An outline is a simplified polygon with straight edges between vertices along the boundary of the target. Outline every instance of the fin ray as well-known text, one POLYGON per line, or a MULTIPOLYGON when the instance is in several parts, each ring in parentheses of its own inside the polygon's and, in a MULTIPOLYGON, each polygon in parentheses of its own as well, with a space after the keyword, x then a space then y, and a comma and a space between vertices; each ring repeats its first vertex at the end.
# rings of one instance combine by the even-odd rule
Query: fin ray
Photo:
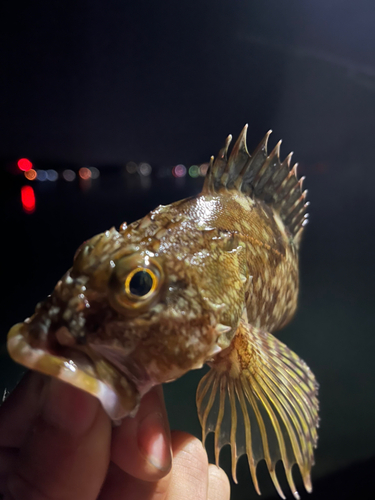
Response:
POLYGON ((294 429, 291 425, 290 420, 293 414, 292 410, 287 417, 285 410, 287 407, 282 399, 267 381, 266 377, 262 377, 257 374, 255 378, 265 394, 268 400, 272 402, 273 406, 277 407, 278 411, 283 422, 287 430, 291 443, 293 450, 293 452, 297 459, 298 463, 303 463, 301 451, 301 444, 297 440, 296 436, 295 431, 302 437, 302 433, 301 431, 298 433, 298 426, 300 430, 300 425, 295 423, 295 419, 293 419, 294 429))
MULTIPOLYGON (((201 423, 203 432, 202 440, 204 441, 205 440, 206 432, 206 423, 208 416, 213 404, 216 393, 218 381, 217 379, 213 377, 207 377, 207 387, 208 389, 211 383, 211 382, 210 378, 212 379, 212 387, 208 402, 202 417, 201 423)), ((210 376, 210 373, 206 374, 210 376)), ((204 379, 202 379, 203 383, 204 379)), ((198 389, 199 391, 199 386, 198 389)))
POLYGON ((221 447, 228 443, 231 445, 232 467, 232 475, 236 482, 236 467, 240 455, 246 454, 255 489, 260 494, 256 471, 259 461, 264 459, 275 487, 281 497, 285 498, 276 474, 276 464, 280 459, 283 463, 286 477, 294 498, 299 498, 293 477, 293 465, 298 464, 306 490, 311 492, 311 483, 310 472, 314 462, 313 450, 316 446, 317 438, 318 414, 317 385, 310 369, 297 355, 272 335, 249 325, 245 318, 242 318, 235 336, 229 348, 219 353, 210 364, 211 369, 202 380, 197 391, 198 414, 202 425, 203 439, 211 431, 215 431, 215 459, 218 464, 221 447))
MULTIPOLYGON (((285 498, 277 478, 271 457, 265 424, 261 414, 257 406, 252 393, 252 390, 248 383, 248 380, 245 380, 246 394, 252 405, 255 411, 257 422, 261 430, 261 433, 266 464, 270 474, 271 478, 276 489, 281 497, 285 498)), ((262 401, 259 397, 259 393, 257 393, 259 399, 262 401)), ((283 440, 282 445, 283 447, 283 440)))
MULTIPOLYGON (((308 422, 306 424, 297 400, 296 400, 294 396, 282 383, 278 385, 272 372, 265 366, 262 371, 265 376, 265 380, 267 384, 275 394, 279 392, 278 397, 282 403, 285 409, 291 416, 294 425, 300 435, 304 434, 309 442, 310 436, 313 441, 315 436, 310 432, 310 428, 313 424, 310 418, 307 418, 308 422), (294 413, 296 414, 297 418, 295 417, 294 413)), ((309 460, 313 461, 313 448, 307 444, 307 452, 309 460)), ((309 417, 308 413, 306 416, 309 417)), ((302 441, 302 446, 304 442, 302 441)))
POLYGON ((237 379, 235 382, 236 392, 239 399, 242 412, 244 420, 245 428, 246 452, 250 470, 254 486, 258 494, 261 495, 257 478, 256 473, 256 464, 253 455, 251 451, 252 446, 251 431, 251 426, 249 416, 246 407, 242 386, 240 382, 237 379))
POLYGON ((219 457, 221 446, 219 445, 220 433, 221 426, 224 414, 225 396, 225 382, 223 377, 220 381, 219 404, 219 410, 215 430, 215 462, 218 467, 219 465, 219 457))
POLYGON ((233 379, 230 378, 228 381, 228 393, 230 402, 231 412, 231 429, 230 434, 231 450, 232 472, 232 476, 235 483, 238 483, 236 473, 236 468, 238 459, 237 454, 236 436, 237 424, 237 416, 235 396, 233 379))

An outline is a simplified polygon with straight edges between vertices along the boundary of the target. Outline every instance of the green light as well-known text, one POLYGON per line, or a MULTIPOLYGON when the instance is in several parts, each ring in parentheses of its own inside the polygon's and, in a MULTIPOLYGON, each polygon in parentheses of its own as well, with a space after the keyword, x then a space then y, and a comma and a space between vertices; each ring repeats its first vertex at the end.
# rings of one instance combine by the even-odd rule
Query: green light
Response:
POLYGON ((198 166, 196 165, 192 165, 189 169, 189 175, 193 178, 197 178, 199 175, 200 171, 198 166))

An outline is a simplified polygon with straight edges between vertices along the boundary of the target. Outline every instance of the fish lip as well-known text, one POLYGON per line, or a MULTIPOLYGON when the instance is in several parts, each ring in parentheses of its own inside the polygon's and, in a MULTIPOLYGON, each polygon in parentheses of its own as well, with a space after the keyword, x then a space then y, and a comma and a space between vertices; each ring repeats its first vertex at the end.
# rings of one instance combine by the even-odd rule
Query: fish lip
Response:
POLYGON ((32 339, 29 333, 29 322, 15 324, 8 333, 7 346, 9 354, 14 361, 30 369, 61 380, 98 398, 109 417, 115 422, 120 422, 125 416, 133 416, 138 409, 140 397, 134 386, 124 375, 114 368, 111 373, 113 379, 100 377, 95 369, 95 364, 85 352, 69 347, 63 348, 61 353, 56 352, 50 347, 45 339, 38 342, 32 339))

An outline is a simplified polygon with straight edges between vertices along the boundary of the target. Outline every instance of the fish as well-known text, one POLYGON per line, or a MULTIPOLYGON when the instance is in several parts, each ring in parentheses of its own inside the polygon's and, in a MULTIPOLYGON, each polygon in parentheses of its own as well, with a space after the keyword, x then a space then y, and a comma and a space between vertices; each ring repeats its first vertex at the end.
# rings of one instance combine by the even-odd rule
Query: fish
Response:
POLYGON ((293 465, 298 464, 306 491, 312 492, 311 473, 319 423, 318 385, 312 372, 305 362, 274 335, 292 319, 296 310, 299 284, 299 248, 307 219, 307 191, 302 189, 304 177, 297 179, 297 164, 291 167, 292 153, 280 161, 280 141, 269 154, 267 148, 270 130, 253 153, 249 154, 246 141, 247 124, 228 155, 232 135, 228 136, 216 159, 212 156, 201 193, 165 206, 160 205, 141 219, 101 233, 84 242, 75 253, 72 266, 57 284, 51 295, 37 305, 33 315, 10 329, 7 342, 9 354, 17 362, 31 369, 62 380, 96 397, 114 423, 119 423, 125 416, 135 416, 142 398, 153 386, 172 381, 206 364, 210 367, 199 383, 196 400, 204 444, 208 433, 213 432, 216 465, 223 446, 230 443, 233 479, 237 483, 236 470, 239 457, 246 454, 255 490, 260 494, 256 471, 259 461, 265 460, 271 479, 280 497, 285 498, 276 473, 276 462, 282 461, 289 486, 295 498, 299 498, 292 474, 293 465))

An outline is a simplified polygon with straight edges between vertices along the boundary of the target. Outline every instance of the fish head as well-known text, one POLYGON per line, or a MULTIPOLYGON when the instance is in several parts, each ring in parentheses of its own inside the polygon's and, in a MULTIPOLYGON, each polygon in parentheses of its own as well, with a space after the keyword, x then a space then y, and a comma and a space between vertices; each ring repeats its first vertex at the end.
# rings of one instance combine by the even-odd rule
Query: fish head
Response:
POLYGON ((51 295, 37 306, 34 315, 21 323, 13 326, 8 335, 8 350, 13 359, 26 367, 60 379, 97 397, 112 420, 116 421, 136 413, 141 397, 154 385, 173 380, 190 370, 201 366, 215 352, 218 335, 217 324, 218 311, 202 297, 190 266, 171 256, 170 252, 154 252, 153 240, 147 237, 145 242, 136 244, 123 233, 113 228, 88 240, 77 251, 72 266, 57 284, 51 295))

